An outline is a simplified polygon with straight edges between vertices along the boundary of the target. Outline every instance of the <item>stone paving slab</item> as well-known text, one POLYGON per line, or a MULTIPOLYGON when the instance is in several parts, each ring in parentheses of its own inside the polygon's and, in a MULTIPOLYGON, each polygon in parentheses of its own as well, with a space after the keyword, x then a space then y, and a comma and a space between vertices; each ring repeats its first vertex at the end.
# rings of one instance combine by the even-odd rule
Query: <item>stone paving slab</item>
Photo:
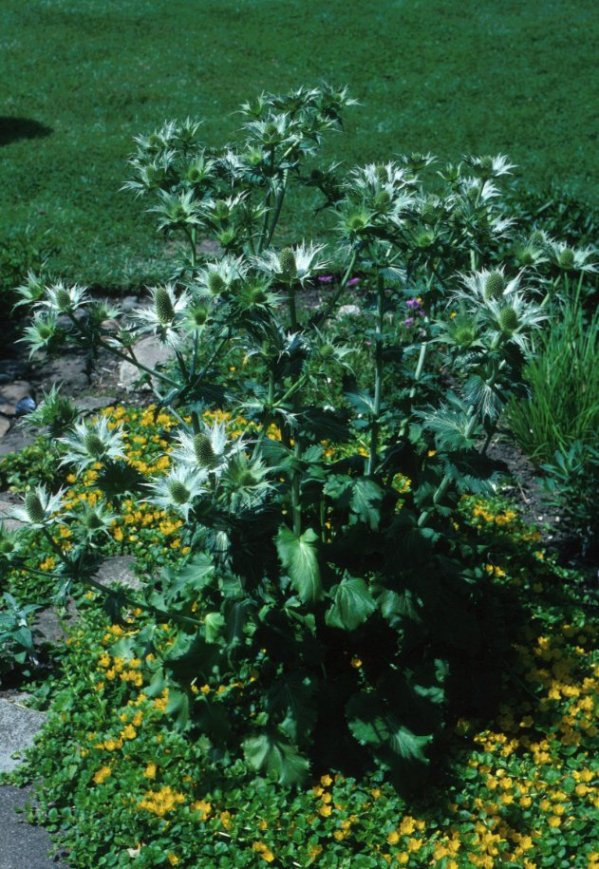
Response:
POLYGON ((19 765, 19 760, 12 757, 15 752, 21 752, 32 746, 35 737, 43 725, 47 714, 27 707, 21 699, 12 699, 0 698, 0 772, 11 772, 19 765))
POLYGON ((12 786, 1 786, 0 791, 0 869, 66 869, 65 864, 50 857, 51 842, 49 834, 42 828, 29 825, 22 814, 17 814, 17 809, 23 807, 32 794, 32 788, 19 788, 12 786))

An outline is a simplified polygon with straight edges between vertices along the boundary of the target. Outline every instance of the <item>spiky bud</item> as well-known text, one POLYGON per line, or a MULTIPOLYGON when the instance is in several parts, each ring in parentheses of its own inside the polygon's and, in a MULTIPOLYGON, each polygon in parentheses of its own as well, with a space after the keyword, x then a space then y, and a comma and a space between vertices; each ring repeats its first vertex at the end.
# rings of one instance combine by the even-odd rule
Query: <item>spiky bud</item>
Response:
POLYGON ((105 453, 105 444, 101 437, 99 437, 94 431, 90 431, 85 434, 84 441, 84 447, 88 454, 99 459, 105 453))
POLYGON ((68 291, 64 288, 59 288, 56 293, 56 303, 58 308, 61 312, 65 312, 70 310, 71 306, 71 299, 68 291))
POLYGON ((561 269, 568 271, 572 269, 574 265, 575 261, 575 257, 574 252, 571 248, 564 248, 560 253, 558 257, 558 264, 561 269))
POLYGON ((156 314, 160 323, 166 325, 172 322, 175 318, 175 311, 168 291, 163 287, 156 288, 155 299, 155 306, 156 314))
POLYGON ((46 513, 39 497, 36 492, 29 491, 26 495, 24 504, 25 510, 29 518, 32 523, 43 523, 46 518, 46 513))
POLYGON ((468 347, 476 340, 476 330, 471 324, 463 324, 456 328, 453 334, 453 338, 457 346, 468 347))
POLYGON ((217 296, 221 294, 226 288, 226 284, 222 276, 218 272, 212 271, 207 275, 207 285, 209 290, 212 295, 217 296))
POLYGON ((198 462, 201 467, 213 467, 216 462, 216 457, 210 439, 207 435, 201 433, 194 436, 193 443, 194 453, 198 462))
POLYGON ((489 273, 485 281, 483 292, 483 298, 487 301, 500 298, 503 294, 506 286, 506 282, 503 274, 499 271, 494 271, 489 273))
POLYGON ((323 344, 319 347, 319 354, 321 358, 325 360, 333 357, 335 353, 335 347, 331 344, 327 343, 323 344))
POLYGON ((200 306, 192 308, 189 315, 192 322, 195 326, 199 327, 204 326, 208 319, 209 313, 207 308, 203 306, 200 306))
POLYGON ((178 480, 172 480, 169 485, 169 490, 173 503, 180 505, 186 504, 188 502, 190 495, 190 491, 178 480))
POLYGON ((294 278, 297 274, 297 269, 294 251, 290 248, 286 248, 281 251, 280 258, 280 265, 281 271, 287 278, 294 278))
POLYGON ((513 307, 507 306, 500 311, 499 318, 499 323, 501 331, 505 334, 509 335, 514 333, 517 329, 519 325, 519 319, 517 313, 513 307))

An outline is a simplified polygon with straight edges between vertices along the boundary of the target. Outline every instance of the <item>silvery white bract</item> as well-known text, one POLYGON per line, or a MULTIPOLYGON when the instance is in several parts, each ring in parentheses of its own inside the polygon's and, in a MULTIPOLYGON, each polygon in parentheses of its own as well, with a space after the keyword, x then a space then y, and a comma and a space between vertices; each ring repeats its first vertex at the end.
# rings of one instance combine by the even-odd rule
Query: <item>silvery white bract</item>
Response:
POLYGON ((59 440, 67 449, 60 464, 74 464, 80 471, 98 462, 104 462, 116 459, 124 455, 124 449, 123 440, 120 428, 109 430, 107 417, 102 417, 94 422, 86 421, 75 424, 73 433, 59 440))
POLYGON ((286 248, 279 252, 271 250, 267 252, 262 256, 253 258, 253 262, 256 268, 273 278, 283 282, 292 281, 304 286, 310 279, 314 278, 330 264, 328 260, 319 257, 325 246, 319 245, 302 243, 294 247, 286 248))
POLYGON ((207 490, 205 484, 208 478, 207 470, 195 470, 185 466, 172 469, 167 475, 159 478, 148 486, 152 493, 146 498, 149 502, 167 510, 172 510, 180 514, 187 521, 195 499, 204 494, 207 490))
POLYGON ((596 249, 590 246, 582 249, 571 248, 568 244, 559 241, 547 240, 546 249, 550 261, 561 270, 584 273, 596 273, 598 264, 598 254, 596 249))
POLYGON ((509 281, 505 276, 504 266, 491 270, 484 269, 461 277, 465 288, 458 290, 455 294, 456 300, 463 300, 467 302, 475 300, 485 303, 498 298, 509 295, 519 289, 523 271, 509 281))
POLYGON ((186 290, 177 291, 171 283, 166 285, 151 288, 152 303, 148 306, 136 310, 134 316, 137 322, 141 324, 141 332, 148 332, 156 334, 167 344, 174 347, 178 347, 181 340, 179 329, 182 325, 187 311, 191 303, 191 296, 186 290))
POLYGON ((512 174, 512 170, 516 168, 516 164, 512 164, 507 156, 499 154, 492 156, 481 156, 481 157, 469 155, 464 158, 464 162, 471 168, 478 172, 481 176, 496 177, 512 174))
POLYGON ((9 516, 18 520, 34 528, 42 529, 50 525, 61 508, 64 489, 60 489, 56 494, 49 493, 45 486, 41 485, 26 494, 23 507, 14 508, 9 516))
POLYGON ((193 289, 198 295, 213 298, 217 298, 224 293, 229 292, 240 282, 244 280, 247 274, 247 265, 242 257, 236 257, 224 255, 219 261, 207 263, 204 268, 199 270, 194 281, 193 289))
POLYGON ((87 294, 87 288, 78 285, 66 286, 61 280, 55 284, 46 288, 44 298, 37 303, 37 307, 42 308, 46 308, 58 314, 71 314, 86 305, 89 305, 91 300, 87 294))
POLYGON ((228 441, 224 423, 214 423, 211 427, 205 426, 203 432, 192 434, 182 432, 177 435, 177 445, 173 450, 171 456, 173 463, 192 469, 201 469, 206 472, 219 476, 232 457, 244 449, 245 444, 242 438, 234 441, 228 441))

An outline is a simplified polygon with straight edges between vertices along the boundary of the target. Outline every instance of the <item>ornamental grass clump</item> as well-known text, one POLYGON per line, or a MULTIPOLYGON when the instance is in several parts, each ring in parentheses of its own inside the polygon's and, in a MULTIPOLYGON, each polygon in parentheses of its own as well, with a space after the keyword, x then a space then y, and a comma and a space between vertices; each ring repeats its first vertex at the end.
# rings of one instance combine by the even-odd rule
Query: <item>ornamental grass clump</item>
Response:
MULTIPOLYGON (((339 166, 311 169, 325 134, 341 131, 343 111, 352 103, 345 90, 325 87, 278 96, 265 94, 242 109, 242 142, 212 149, 199 140, 199 124, 170 122, 149 137, 138 137, 128 189, 154 198, 160 229, 183 243, 181 262, 170 283, 150 289, 150 301, 129 317, 80 292, 48 290, 31 301, 31 323, 24 337, 33 353, 67 344, 107 351, 137 366, 156 391, 156 417, 165 416, 164 456, 153 463, 151 480, 122 451, 129 432, 105 422, 76 424, 63 440, 63 462, 76 474, 92 469, 99 502, 110 498, 110 511, 129 498, 176 521, 183 559, 154 576, 139 602, 156 620, 126 642, 132 655, 156 655, 158 624, 172 625, 172 643, 162 652, 147 694, 163 700, 177 727, 210 747, 213 757, 230 763, 242 757, 247 767, 289 785, 304 777, 310 766, 375 765, 399 775, 428 759, 433 737, 443 729, 447 681, 464 655, 477 656, 484 641, 474 613, 487 592, 476 540, 457 536, 453 521, 462 495, 492 491, 497 470, 485 453, 506 401, 519 389, 533 334, 552 313, 551 298, 561 290, 543 271, 543 261, 514 273, 503 256, 519 239, 516 225, 504 212, 500 185, 512 168, 505 157, 473 158, 438 168, 432 155, 412 154, 343 172, 339 166), (335 228, 330 237, 275 243, 290 188, 318 190, 335 228), (136 359, 136 342, 148 333, 172 349, 172 365, 150 370, 136 359), (226 409, 243 420, 241 436, 204 423, 205 412, 226 409), (359 326, 348 325, 336 315, 349 298, 360 306, 359 326), (320 287, 320 305, 308 307, 308 292, 320 287), (210 255, 199 242, 213 241, 210 255)), ((68 523, 76 545, 69 551, 56 547, 61 584, 89 582, 91 550, 74 510, 68 523)), ((58 502, 34 520, 46 533, 61 520, 58 502)), ((87 528, 104 529, 104 519, 88 519, 87 528)))

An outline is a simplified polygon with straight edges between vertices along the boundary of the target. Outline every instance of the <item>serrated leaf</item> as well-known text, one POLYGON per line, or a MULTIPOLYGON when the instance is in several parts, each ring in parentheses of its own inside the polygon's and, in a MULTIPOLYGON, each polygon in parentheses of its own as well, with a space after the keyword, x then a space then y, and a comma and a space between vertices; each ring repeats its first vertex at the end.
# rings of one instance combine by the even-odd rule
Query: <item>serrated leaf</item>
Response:
POLYGON ((309 770, 309 762, 291 745, 268 733, 264 733, 258 736, 246 739, 243 744, 246 761, 254 770, 266 773, 270 778, 275 779, 282 785, 290 785, 302 782, 309 770))
POLYGON ((327 625, 347 630, 354 630, 367 619, 376 610, 376 604, 365 581, 360 578, 346 577, 335 587, 333 603, 326 613, 325 618, 327 625))
POLYGON ((320 599, 322 595, 320 572, 315 544, 318 538, 313 529, 308 529, 299 537, 291 530, 282 525, 275 539, 278 554, 283 566, 287 571, 297 594, 304 603, 314 602, 320 599))
POLYGON ((348 725, 355 739, 364 746, 369 746, 375 750, 384 750, 405 760, 417 760, 423 763, 429 763, 423 751, 432 740, 432 735, 418 735, 399 723, 394 716, 371 696, 357 694, 349 701, 347 709, 348 725))
POLYGON ((214 575, 215 569, 210 557, 203 553, 198 553, 182 566, 177 568, 169 568, 164 571, 165 587, 166 593, 169 598, 181 594, 183 590, 197 592, 210 585, 214 575))
POLYGON ((380 519, 380 505, 383 495, 382 489, 372 480, 365 478, 360 478, 354 481, 350 504, 352 512, 363 522, 369 525, 372 531, 378 527, 380 519))

